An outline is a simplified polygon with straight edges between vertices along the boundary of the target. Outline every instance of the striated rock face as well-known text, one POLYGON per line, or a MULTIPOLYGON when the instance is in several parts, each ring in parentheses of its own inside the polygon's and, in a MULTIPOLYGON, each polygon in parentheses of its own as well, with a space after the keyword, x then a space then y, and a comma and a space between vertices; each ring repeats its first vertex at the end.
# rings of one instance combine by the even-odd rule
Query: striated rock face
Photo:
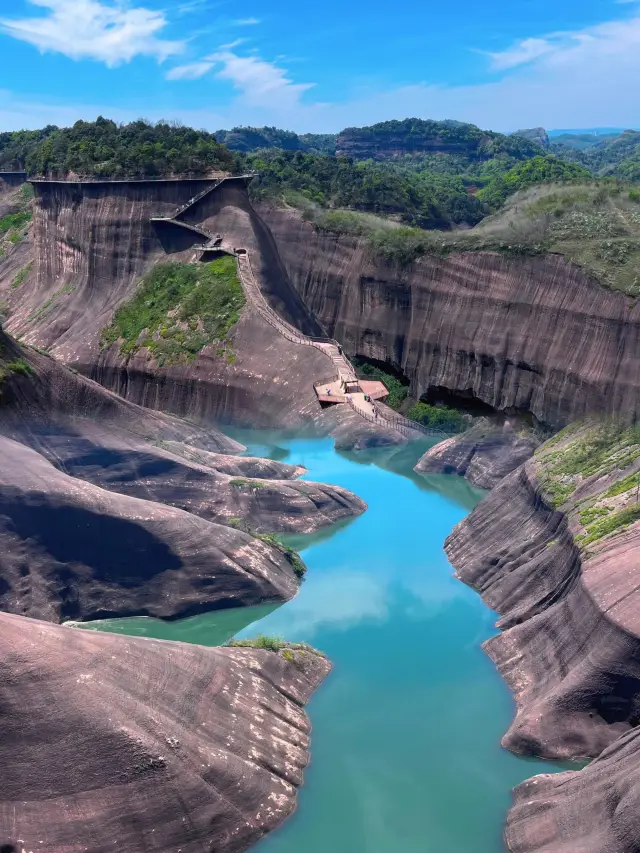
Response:
POLYGON ((637 820, 640 810, 640 794, 638 779, 638 768, 640 761, 640 732, 634 730, 621 737, 610 746, 594 761, 581 771, 537 776, 518 786, 514 792, 514 805, 510 812, 505 836, 509 850, 513 853, 633 853, 637 848, 640 827, 637 820))
POLYGON ((519 433, 507 422, 501 425, 486 419, 480 419, 462 434, 438 443, 424 454, 414 468, 416 472, 426 474, 454 474, 465 477, 474 485, 480 488, 490 489, 497 485, 504 477, 532 456, 539 443, 529 432, 519 433))
POLYGON ((241 532, 160 503, 115 494, 64 474, 33 450, 9 439, 0 438, 0 455, 3 460, 0 475, 0 609, 57 622, 139 614, 170 618, 225 606, 239 606, 269 600, 285 600, 294 595, 298 587, 291 566, 281 552, 241 532))
POLYGON ((347 352, 393 363, 410 380, 412 396, 442 390, 483 402, 502 412, 527 411, 544 423, 557 427, 591 412, 640 413, 640 381, 635 367, 640 356, 640 304, 617 292, 607 291, 580 269, 559 256, 514 258, 488 252, 462 253, 443 258, 427 257, 404 269, 374 261, 362 240, 317 231, 295 212, 262 206, 259 212, 273 234, 292 282, 329 334, 342 341, 347 352))
MULTIPOLYGON (((635 723, 640 712, 640 630, 636 565, 640 556, 640 524, 632 519, 595 539, 592 526, 585 531, 581 525, 606 518, 615 521, 617 510, 591 510, 589 500, 597 490, 619 483, 638 467, 633 460, 630 469, 598 473, 586 478, 560 512, 551 506, 538 480, 541 463, 538 456, 508 476, 447 539, 445 548, 460 578, 478 590, 489 605, 500 613, 502 633, 484 645, 512 690, 517 704, 517 715, 502 744, 516 752, 555 758, 594 757, 635 723), (577 534, 590 543, 580 551, 574 539, 577 534)), ((627 490, 606 500, 614 507, 622 499, 633 510, 634 493, 627 490)), ((546 452, 551 456, 567 448, 551 446, 546 452)))
POLYGON ((288 599, 298 588, 289 559, 281 550, 224 524, 234 524, 246 530, 311 532, 338 519, 362 512, 367 505, 345 489, 295 480, 303 470, 286 464, 229 455, 244 448, 215 430, 201 428, 171 416, 141 409, 42 355, 22 347, 0 332, 1 405, 0 410, 0 551, 0 608, 53 621, 142 613, 171 617, 218 607, 288 599), (11 372, 11 364, 23 367, 18 373, 11 372))
POLYGON ((49 853, 128 851, 132 853, 200 852, 240 853, 287 817, 295 807, 295 795, 309 758, 309 722, 301 707, 330 668, 326 660, 312 653, 293 651, 291 662, 280 655, 262 650, 226 648, 215 649, 72 629, 0 613, 2 731, 0 735, 0 845, 3 850, 45 850, 49 853))

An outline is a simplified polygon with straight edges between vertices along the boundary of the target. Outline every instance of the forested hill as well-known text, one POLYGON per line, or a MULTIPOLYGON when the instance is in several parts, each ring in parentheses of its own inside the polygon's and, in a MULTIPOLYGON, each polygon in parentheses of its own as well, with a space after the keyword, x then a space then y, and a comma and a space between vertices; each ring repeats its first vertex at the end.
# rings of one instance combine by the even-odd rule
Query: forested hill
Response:
POLYGON ((467 159, 481 161, 502 155, 522 159, 544 153, 543 147, 537 142, 518 135, 506 135, 491 131, 482 130, 474 125, 450 120, 436 121, 409 118, 401 121, 396 120, 379 123, 368 127, 344 129, 338 136, 336 148, 338 154, 355 158, 383 160, 407 156, 418 158, 429 155, 456 155, 467 159))
POLYGON ((246 153, 265 148, 277 148, 288 151, 301 151, 309 153, 318 153, 335 155, 337 134, 300 134, 272 127, 235 127, 230 130, 220 130, 215 133, 216 139, 232 150, 246 153))
POLYGON ((104 178, 157 177, 169 175, 205 175, 215 171, 233 171, 237 165, 235 156, 210 133, 196 130, 173 123, 161 122, 154 124, 141 120, 120 126, 113 121, 100 117, 94 122, 79 121, 69 128, 50 126, 34 131, 5 132, 0 134, 0 170, 26 170, 30 176, 43 176, 53 178, 64 178, 71 176, 104 178))

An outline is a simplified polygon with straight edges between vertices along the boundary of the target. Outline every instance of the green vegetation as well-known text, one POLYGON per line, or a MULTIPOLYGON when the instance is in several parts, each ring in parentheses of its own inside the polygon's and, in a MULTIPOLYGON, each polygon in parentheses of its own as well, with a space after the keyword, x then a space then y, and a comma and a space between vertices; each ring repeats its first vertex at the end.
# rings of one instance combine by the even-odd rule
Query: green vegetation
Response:
MULTIPOLYGON (((623 471, 640 456, 640 426, 627 427, 612 423, 572 426, 541 447, 536 455, 540 462, 539 477, 542 486, 554 506, 558 507, 566 502, 583 480, 595 475, 601 477, 617 470, 623 471)), ((608 489, 600 498, 610 498, 628 491, 636 475, 631 475, 608 489)), ((599 516, 597 501, 593 500, 588 507, 581 511, 589 523, 599 516)))
POLYGON ((467 425, 463 415, 458 410, 445 406, 436 406, 420 401, 418 401, 408 410, 407 415, 410 419, 416 421, 424 426, 450 433, 455 433, 463 431, 467 425))
POLYGON ((14 278, 11 283, 11 288, 15 289, 24 283, 30 272, 33 267, 33 262, 31 262, 28 264, 18 272, 14 278))
POLYGON ((226 645, 229 647, 263 649, 275 652, 283 652, 284 659, 291 660, 284 653, 288 651, 293 652, 311 653, 322 657, 326 657, 323 653, 311 646, 305 643, 292 643, 284 640, 278 637, 259 635, 258 637, 249 639, 232 639, 226 645))
POLYGON ((552 149, 555 154, 565 160, 579 163, 596 176, 611 176, 624 180, 638 180, 640 176, 640 131, 628 130, 622 133, 603 137, 586 137, 594 141, 594 145, 576 144, 573 140, 581 138, 575 137, 571 140, 565 137, 555 139, 552 149))
POLYGON ((0 235, 4 235, 10 232, 15 232, 20 230, 31 221, 32 215, 30 211, 26 209, 14 213, 6 215, 0 219, 0 235))
POLYGON ((589 526, 584 536, 576 537, 576 540, 581 547, 585 547, 615 532, 620 532, 628 527, 640 518, 640 503, 627 507, 589 526))
POLYGON ((230 486, 240 489, 247 488, 268 488, 268 484, 262 481, 250 479, 240 478, 235 478, 229 481, 230 486))
POLYGON ((273 534, 259 533, 253 533, 254 536, 269 545, 281 551, 292 567, 295 574, 300 580, 306 575, 307 568, 297 551, 290 547, 283 544, 273 534))
POLYGON ((232 150, 246 153, 265 148, 278 148, 291 151, 301 151, 313 153, 335 154, 336 140, 336 134, 305 134, 301 135, 273 127, 259 127, 234 127, 230 131, 220 130, 215 133, 217 141, 225 145, 232 150))
POLYGON ((547 183, 561 183, 583 181, 590 178, 590 173, 580 165, 569 162, 565 162, 553 156, 537 156, 515 166, 503 174, 495 176, 484 189, 479 191, 478 196, 481 200, 487 202, 491 208, 496 209, 502 205, 507 197, 534 184, 547 183))
POLYGON ((385 400, 385 404, 398 411, 408 395, 408 381, 402 381, 395 376, 390 374, 362 359, 354 358, 353 363, 357 370, 357 374, 360 378, 380 381, 384 383, 389 393, 385 400))
POLYGON ((233 355, 225 336, 238 320, 245 298, 237 273, 235 259, 229 255, 204 264, 165 263, 156 265, 142 280, 133 298, 118 309, 110 326, 103 330, 101 340, 103 348, 121 340, 120 353, 124 356, 132 355, 145 346, 156 359, 159 366, 192 360, 205 346, 220 341, 219 353, 230 359, 233 355))
POLYGON ((614 484, 605 492, 604 497, 614 497, 625 493, 633 489, 638 489, 640 486, 640 472, 635 472, 614 484))
POLYGON ((12 373, 23 375, 31 375, 34 371, 30 364, 22 357, 5 364, 6 368, 12 373))
POLYGON ((120 125, 101 117, 94 122, 77 121, 71 128, 46 127, 40 130, 0 133, 0 170, 26 170, 31 175, 64 178, 70 174, 100 178, 153 177, 174 174, 197 175, 209 173, 212 169, 234 171, 236 158, 208 132, 185 127, 175 123, 160 122, 153 124, 142 120, 120 125))

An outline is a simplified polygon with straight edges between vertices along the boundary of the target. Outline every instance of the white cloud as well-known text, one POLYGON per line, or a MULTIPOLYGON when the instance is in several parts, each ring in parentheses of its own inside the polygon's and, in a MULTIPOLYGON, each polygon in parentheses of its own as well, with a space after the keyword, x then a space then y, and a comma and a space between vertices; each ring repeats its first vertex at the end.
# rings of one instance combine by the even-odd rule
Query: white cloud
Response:
POLYGON ((48 10, 48 14, 18 19, 0 18, 0 31, 33 45, 41 51, 52 51, 61 53, 73 59, 94 59, 112 66, 129 61, 138 55, 152 56, 161 61, 172 55, 180 53, 184 48, 184 42, 160 39, 157 35, 167 26, 167 20, 163 12, 96 0, 28 0, 31 4, 48 10))
POLYGON ((230 50, 221 50, 206 58, 210 61, 221 64, 222 68, 215 73, 218 78, 230 81, 240 93, 245 104, 259 107, 272 106, 279 110, 292 108, 297 105, 303 93, 313 87, 313 83, 295 83, 287 76, 287 72, 275 64, 264 60, 257 56, 240 56, 230 50))
POLYGON ((553 44, 546 38, 527 38, 515 44, 510 48, 502 52, 488 54, 492 59, 492 68, 495 70, 505 70, 523 64, 528 63, 552 51, 554 48, 553 44))
POLYGON ((233 24, 237 26, 247 26, 258 25, 260 22, 260 20, 254 17, 247 18, 234 20, 233 24))
POLYGON ((544 37, 554 48, 518 65, 506 68, 490 83, 449 86, 418 84, 384 91, 374 90, 363 96, 318 104, 301 97, 311 84, 297 83, 278 65, 255 56, 241 57, 229 47, 201 60, 211 65, 211 101, 216 101, 216 72, 236 87, 240 96, 218 110, 136 107, 115 109, 108 105, 56 105, 49 99, 29 102, 23 98, 0 95, 0 129, 41 126, 49 122, 65 124, 81 117, 91 119, 100 114, 128 121, 144 113, 149 119, 176 118, 191 126, 213 129, 238 125, 274 125, 299 131, 332 132, 348 126, 366 125, 386 119, 417 115, 425 118, 456 118, 500 131, 535 126, 555 127, 640 126, 637 94, 640 89, 640 15, 634 11, 630 17, 578 31, 544 37))
POLYGON ((205 60, 201 61, 174 67, 165 74, 167 80, 194 80, 202 77, 213 68, 213 63, 205 60))

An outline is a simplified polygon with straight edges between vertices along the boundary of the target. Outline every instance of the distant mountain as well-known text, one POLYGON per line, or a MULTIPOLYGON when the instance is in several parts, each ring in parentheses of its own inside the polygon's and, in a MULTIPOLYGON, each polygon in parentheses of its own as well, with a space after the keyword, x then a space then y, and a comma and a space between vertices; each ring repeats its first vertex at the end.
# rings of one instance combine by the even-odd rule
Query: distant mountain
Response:
MULTIPOLYGON (((595 175, 616 177, 626 180, 640 180, 640 131, 626 129, 623 133, 586 138, 595 140, 593 145, 569 144, 565 141, 568 137, 557 137, 553 139, 551 148, 554 154, 564 160, 569 160, 580 164, 588 169, 595 175)), ((583 136, 575 136, 578 141, 582 140, 583 136)))
POLYGON ((538 126, 537 128, 525 129, 515 131, 513 135, 519 136, 536 142, 544 148, 548 148, 550 144, 549 136, 544 128, 538 126))
POLYGON ((396 120, 379 123, 368 127, 344 129, 337 137, 336 148, 337 154, 360 159, 384 160, 449 155, 468 162, 487 160, 500 154, 522 158, 544 153, 539 143, 514 135, 509 136, 491 131, 484 131, 474 125, 453 121, 435 121, 411 118, 400 121, 396 120))
POLYGON ((215 133, 217 141, 224 144, 232 150, 247 153, 266 148, 278 148, 288 151, 300 151, 311 153, 335 154, 336 134, 300 134, 272 127, 251 127, 235 127, 230 130, 220 130, 215 133))
POLYGON ((614 141, 620 134, 616 133, 599 135, 591 133, 565 133, 552 137, 552 143, 555 145, 563 145, 578 150, 587 150, 606 142, 614 141))
POLYGON ((563 135, 582 135, 605 136, 618 135, 623 132, 627 128, 605 127, 598 128, 574 129, 554 129, 548 131, 548 135, 553 139, 558 136, 563 135))

